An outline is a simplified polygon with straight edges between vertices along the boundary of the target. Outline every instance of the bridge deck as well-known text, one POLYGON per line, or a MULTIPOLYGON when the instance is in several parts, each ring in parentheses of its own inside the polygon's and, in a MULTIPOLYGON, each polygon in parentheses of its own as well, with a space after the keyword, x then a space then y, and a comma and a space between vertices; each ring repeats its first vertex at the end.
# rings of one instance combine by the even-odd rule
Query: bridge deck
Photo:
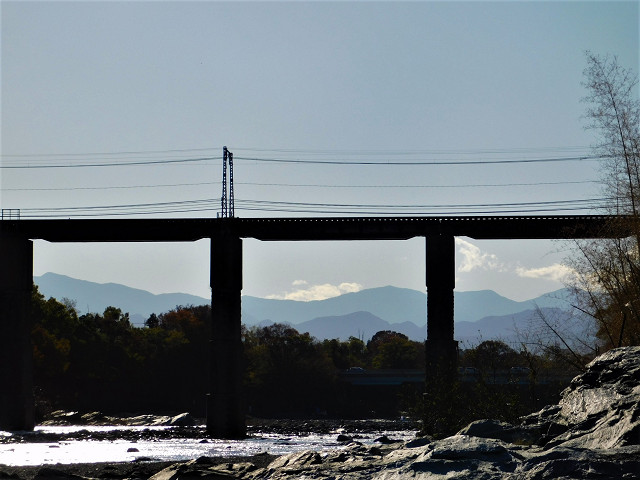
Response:
POLYGON ((0 220, 0 234, 16 235, 24 238, 48 240, 54 242, 122 242, 191 241, 214 237, 225 231, 243 238, 253 238, 261 240, 295 241, 306 240, 403 240, 415 237, 443 234, 457 236, 465 236, 477 239, 546 239, 623 237, 631 235, 630 218, 601 215, 577 216, 468 216, 444 217, 435 216, 415 217, 333 217, 257 218, 219 218, 71 219, 44 219, 0 220))

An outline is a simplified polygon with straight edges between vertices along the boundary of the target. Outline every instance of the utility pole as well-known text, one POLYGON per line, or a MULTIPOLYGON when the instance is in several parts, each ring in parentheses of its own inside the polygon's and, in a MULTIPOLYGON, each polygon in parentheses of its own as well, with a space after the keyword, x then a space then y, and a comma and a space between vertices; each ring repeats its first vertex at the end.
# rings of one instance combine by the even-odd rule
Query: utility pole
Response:
POLYGON ((222 185, 221 208, 221 217, 228 217, 227 202, 227 161, 228 151, 226 145, 223 148, 223 164, 222 185))
POLYGON ((223 166, 222 185, 221 208, 221 217, 223 218, 234 217, 234 200, 233 177, 233 153, 229 152, 226 146, 223 146, 223 166), (227 162, 229 165, 229 196, 227 196, 227 162))
POLYGON ((233 183, 234 185, 233 174, 233 153, 229 152, 228 151, 229 171, 229 190, 228 209, 228 213, 229 217, 234 218, 234 188, 233 183))

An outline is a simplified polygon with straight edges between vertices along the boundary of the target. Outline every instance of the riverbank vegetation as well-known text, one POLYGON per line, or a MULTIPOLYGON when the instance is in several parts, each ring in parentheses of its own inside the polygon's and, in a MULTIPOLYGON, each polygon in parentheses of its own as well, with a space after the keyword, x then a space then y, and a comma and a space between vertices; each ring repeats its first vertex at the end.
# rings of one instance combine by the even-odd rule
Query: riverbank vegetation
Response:
MULTIPOLYGON (((66 300, 46 299, 33 287, 33 331, 34 382, 40 413, 55 409, 87 411, 99 410, 106 413, 143 412, 165 413, 187 411, 197 416, 204 416, 209 383, 211 306, 184 306, 150 317, 143 328, 133 327, 127 314, 116 307, 109 307, 101 314, 78 314, 72 303, 66 300)), ((367 343, 360 338, 318 340, 287 325, 275 324, 269 326, 242 328, 244 387, 248 413, 265 417, 335 417, 339 418, 417 416, 426 415, 423 403, 423 384, 418 382, 393 385, 357 385, 348 381, 349 373, 380 371, 423 371, 425 362, 424 343, 409 340, 405 335, 390 331, 377 332, 367 343)), ((540 407, 542 387, 532 394, 530 385, 538 383, 543 371, 566 370, 566 366, 557 358, 516 350, 499 341, 486 341, 475 347, 460 352, 460 363, 464 368, 457 388, 467 393, 451 404, 458 417, 467 419, 469 412, 487 417, 493 405, 497 417, 506 418, 540 407), (474 410, 460 401, 475 394, 474 410), (508 372, 516 367, 520 373, 512 379, 508 372), (496 376, 501 376, 503 382, 495 382, 496 376)))

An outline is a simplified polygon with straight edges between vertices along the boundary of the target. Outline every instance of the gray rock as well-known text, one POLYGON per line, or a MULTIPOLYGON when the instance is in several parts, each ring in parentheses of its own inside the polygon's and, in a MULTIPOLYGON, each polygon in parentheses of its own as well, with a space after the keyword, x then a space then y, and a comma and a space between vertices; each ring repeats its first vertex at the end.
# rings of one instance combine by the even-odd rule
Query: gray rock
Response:
POLYGON ((427 436, 423 436, 425 437, 419 437, 406 443, 404 448, 416 448, 425 446, 433 442, 433 439, 427 436))
POLYGON ((18 473, 14 472, 10 473, 0 468, 0 478, 4 480, 22 480, 22 478, 18 473))
POLYGON ((164 416, 159 416, 146 414, 132 417, 128 417, 120 418, 119 421, 121 424, 129 426, 169 426, 172 417, 164 416))
POLYGON ((387 444, 401 443, 401 441, 399 440, 395 440, 390 438, 386 435, 382 435, 382 436, 375 439, 374 442, 378 443, 387 444))
POLYGON ((188 479, 229 480, 240 478, 240 475, 244 475, 252 468, 248 467, 243 464, 234 464, 211 467, 205 464, 190 461, 190 462, 175 464, 168 467, 149 478, 149 480, 184 480, 188 479), (237 475, 233 471, 237 465, 237 475))
POLYGON ((314 451, 303 451, 281 456, 276 459, 267 467, 267 471, 285 470, 289 473, 299 472, 306 469, 311 466, 320 464, 322 461, 320 454, 314 451))
POLYGON ((96 411, 97 412, 92 412, 81 415, 81 420, 83 424, 90 425, 100 425, 104 424, 105 420, 105 416, 100 412, 96 411))
POLYGON ((465 435, 456 435, 431 444, 431 449, 399 471, 401 478, 409 478, 409 474, 415 475, 419 478, 429 478, 441 475, 451 475, 446 472, 455 472, 463 478, 477 479, 494 478, 504 478, 516 469, 519 464, 519 459, 511 454, 505 443, 499 440, 478 438, 465 435))
POLYGON ((169 426, 192 426, 196 425, 195 419, 188 413, 182 413, 171 418, 168 423, 169 426))
POLYGON ((496 439, 515 444, 533 444, 540 436, 538 432, 533 429, 529 429, 496 420, 486 419, 475 421, 468 425, 458 432, 458 435, 466 435, 483 438, 496 439))
POLYGON ((40 424, 50 426, 68 425, 81 424, 81 415, 75 411, 71 411, 57 410, 48 414, 44 421, 40 424))
POLYGON ((584 373, 576 377, 564 392, 558 405, 547 407, 522 419, 520 426, 492 420, 482 420, 472 423, 453 436, 435 441, 427 437, 400 444, 378 444, 374 446, 353 442, 332 452, 321 454, 311 451, 297 452, 277 458, 265 468, 259 469, 249 464, 231 464, 212 466, 207 462, 194 461, 173 466, 158 473, 152 480, 176 480, 182 478, 233 478, 245 480, 341 479, 356 480, 425 480, 451 478, 471 480, 640 479, 640 346, 609 351, 591 362, 584 373))
POLYGON ((494 459, 500 457, 506 460, 511 459, 505 443, 499 440, 491 439, 482 439, 465 435, 456 435, 439 441, 433 444, 433 448, 427 454, 428 458, 435 458, 452 460, 474 458, 489 458, 494 459))
POLYGON ((599 449, 576 449, 557 447, 524 461, 516 473, 518 478, 529 480, 554 480, 559 478, 568 479, 593 479, 597 478, 610 479, 637 479, 640 474, 640 447, 634 446, 609 450, 599 449))
POLYGON ((578 448, 613 448, 629 445, 640 445, 640 347, 627 347, 612 350, 598 357, 591 362, 584 373, 574 378, 569 387, 562 392, 559 404, 553 407, 548 407, 523 419, 523 425, 542 433, 541 442, 549 448, 559 446, 578 448))
POLYGON ((53 467, 44 467, 39 469, 33 478, 33 480, 88 480, 84 477, 62 471, 57 469, 53 467))

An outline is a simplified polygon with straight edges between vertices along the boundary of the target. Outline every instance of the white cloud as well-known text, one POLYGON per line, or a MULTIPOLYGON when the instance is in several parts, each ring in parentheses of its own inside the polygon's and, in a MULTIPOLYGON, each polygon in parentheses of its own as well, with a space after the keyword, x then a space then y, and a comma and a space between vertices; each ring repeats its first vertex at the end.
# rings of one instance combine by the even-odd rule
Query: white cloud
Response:
POLYGON ((344 282, 346 283, 341 283, 338 287, 342 293, 354 293, 360 291, 364 287, 360 284, 353 282, 344 282))
MULTIPOLYGON (((342 295, 342 294, 356 292, 362 290, 363 286, 357 283, 344 282, 338 285, 327 284, 315 285, 310 285, 306 288, 301 288, 281 294, 270 295, 265 298, 274 299, 304 301, 322 300, 342 295)), ((292 287, 309 285, 306 281, 297 280, 292 283, 292 287)))
POLYGON ((462 261, 458 270, 461 272, 470 272, 475 269, 492 270, 496 270, 503 271, 504 267, 495 254, 484 252, 476 246, 460 238, 456 238, 455 240, 462 258, 462 261))
POLYGON ((521 277, 539 279, 545 279, 559 282, 563 282, 567 277, 573 273, 573 270, 565 265, 557 263, 552 265, 538 268, 526 269, 522 267, 518 267, 516 270, 517 275, 521 277))

